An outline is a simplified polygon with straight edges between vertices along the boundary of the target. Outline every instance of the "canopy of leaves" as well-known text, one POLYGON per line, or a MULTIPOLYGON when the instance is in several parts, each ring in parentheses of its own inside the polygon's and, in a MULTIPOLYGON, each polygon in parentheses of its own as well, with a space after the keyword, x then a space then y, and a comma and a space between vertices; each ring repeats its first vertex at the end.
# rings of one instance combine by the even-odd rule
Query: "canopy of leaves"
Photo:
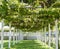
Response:
MULTIPOLYGON (((58 8, 33 8, 35 7, 30 8, 26 8, 25 5, 23 5, 21 6, 19 1, 18 0, 14 1, 12 0, 6 1, 8 0, 4 1, 6 0, 2 1, 2 5, 0 5, 0 15, 3 20, 4 18, 6 23, 7 23, 11 22, 12 26, 13 26, 18 29, 25 31, 36 31, 41 29, 47 26, 48 26, 49 22, 51 25, 52 26, 54 26, 54 23, 53 23, 57 18, 59 21, 60 17, 60 9, 58 8)), ((30 2, 30 1, 29 0, 29 2, 30 2)))
POLYGON ((47 7, 49 7, 57 1, 58 0, 47 0, 47 7))
MULTIPOLYGON (((33 11, 30 11, 30 13, 28 14, 28 11, 26 13, 25 10, 26 10, 25 8, 23 9, 22 7, 22 11, 24 11, 24 13, 23 12, 21 12, 22 13, 22 16, 21 15, 19 15, 19 18, 21 18, 21 19, 18 19, 19 21, 15 23, 19 23, 19 24, 17 24, 18 28, 19 28, 26 31, 33 31, 33 30, 36 31, 36 30, 40 30, 41 28, 46 27, 48 25, 48 23, 51 23, 51 26, 53 26, 54 25, 53 23, 56 19, 60 19, 60 9, 59 8, 51 8, 51 9, 41 9, 38 11, 38 13, 34 12, 34 10, 33 11), (25 9, 25 10, 24 9, 25 9), (20 27, 19 27, 20 26, 20 27)), ((20 13, 20 12, 19 12, 20 13)))
POLYGON ((58 1, 56 2, 51 6, 54 8, 60 8, 60 1, 58 1))

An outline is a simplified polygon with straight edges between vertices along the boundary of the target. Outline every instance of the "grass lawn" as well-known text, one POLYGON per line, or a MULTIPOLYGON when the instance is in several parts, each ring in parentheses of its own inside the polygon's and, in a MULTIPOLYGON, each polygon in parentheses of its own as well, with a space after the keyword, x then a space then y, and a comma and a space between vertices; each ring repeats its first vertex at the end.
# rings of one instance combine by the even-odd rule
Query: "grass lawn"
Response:
MULTIPOLYGON (((11 48, 9 49, 49 49, 49 48, 49 47, 42 42, 38 40, 22 40, 24 41, 20 41, 16 44, 14 45, 13 46, 11 42, 11 48)), ((6 42, 5 44, 4 42, 4 46, 5 48, 3 49, 8 49, 8 42, 6 42)), ((51 49, 52 49, 54 48, 50 48, 51 49)))

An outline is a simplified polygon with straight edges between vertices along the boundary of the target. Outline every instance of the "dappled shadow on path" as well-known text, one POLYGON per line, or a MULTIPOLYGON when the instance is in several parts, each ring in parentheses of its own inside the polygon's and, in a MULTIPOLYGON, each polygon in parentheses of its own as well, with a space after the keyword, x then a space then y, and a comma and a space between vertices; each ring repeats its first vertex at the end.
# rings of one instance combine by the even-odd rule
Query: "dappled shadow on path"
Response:
POLYGON ((15 49, 48 49, 50 48, 46 48, 46 47, 41 45, 40 43, 36 43, 36 41, 35 40, 31 40, 27 41, 29 40, 26 40, 19 42, 13 46, 15 49))
MULTIPOLYGON (((20 41, 17 41, 19 42, 14 45, 13 46, 13 42, 11 42, 11 48, 10 49, 44 49, 49 49, 49 47, 39 40, 24 40, 20 41)), ((8 42, 4 43, 4 48, 7 49, 8 49, 8 42)), ((51 47, 51 49, 52 49, 52 48, 51 47)))

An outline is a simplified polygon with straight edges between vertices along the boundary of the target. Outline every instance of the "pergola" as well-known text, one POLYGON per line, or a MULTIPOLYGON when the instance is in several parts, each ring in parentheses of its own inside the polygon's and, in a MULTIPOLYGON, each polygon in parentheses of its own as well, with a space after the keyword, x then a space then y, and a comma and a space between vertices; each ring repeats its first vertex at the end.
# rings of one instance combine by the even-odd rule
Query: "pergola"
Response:
MULTIPOLYGON (((1 11, 0 14, 1 17, 0 17, 2 21, 1 35, 1 49, 3 49, 3 36, 4 28, 3 30, 4 22, 8 25, 9 25, 10 29, 9 27, 9 32, 11 33, 11 28, 12 26, 15 27, 16 30, 19 29, 26 32, 27 30, 27 32, 31 32, 38 31, 43 29, 43 31, 46 31, 44 32, 48 31, 49 33, 49 46, 50 48, 51 38, 51 29, 55 26, 56 31, 55 29, 56 35, 56 49, 58 49, 58 36, 59 32, 58 28, 58 24, 60 20, 60 9, 58 8, 42 8, 40 7, 36 8, 32 6, 33 7, 29 6, 26 6, 22 4, 21 6, 17 1, 14 5, 12 2, 10 3, 6 1, 1 2, 3 3, 0 7, 1 10, 0 11, 1 11), (4 8, 4 9, 3 10, 3 8, 4 8), (3 11, 3 12, 2 13, 2 11, 3 11), (44 29, 44 28, 45 28, 46 29, 44 29)), ((10 47, 11 35, 9 37, 9 49, 10 47)), ((45 40, 45 42, 46 42, 46 41, 45 40)))

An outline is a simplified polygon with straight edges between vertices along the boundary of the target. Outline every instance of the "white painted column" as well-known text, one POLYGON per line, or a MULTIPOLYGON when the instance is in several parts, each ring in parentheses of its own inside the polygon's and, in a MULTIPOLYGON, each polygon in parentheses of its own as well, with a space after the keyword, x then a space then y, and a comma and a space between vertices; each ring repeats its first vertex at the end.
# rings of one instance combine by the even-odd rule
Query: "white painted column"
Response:
POLYGON ((43 27, 42 29, 42 43, 43 41, 43 27))
POLYGON ((13 36, 13 46, 15 43, 15 31, 14 29, 13 36))
POLYGON ((11 23, 9 23, 9 28, 10 26, 9 31, 9 49, 11 46, 11 23))
POLYGON ((18 31, 17 35, 17 39, 19 42, 19 28, 18 30, 17 33, 18 31))
POLYGON ((20 29, 18 35, 19 33, 18 37, 18 40, 20 40, 20 29))
POLYGON ((20 31, 18 31, 18 40, 20 40, 20 31))
POLYGON ((17 28, 16 30, 16 44, 17 42, 17 28))
POLYGON ((46 39, 47 41, 46 36, 46 26, 45 29, 45 45, 46 43, 46 39))
POLYGON ((51 46, 51 34, 50 23, 49 26, 49 49, 51 46))
POLYGON ((56 19, 55 24, 55 29, 57 30, 55 30, 56 42, 56 49, 58 49, 58 32, 59 34, 58 27, 58 21, 56 19))
POLYGON ((3 38, 4 30, 3 28, 4 24, 4 20, 2 20, 1 24, 2 22, 1 33, 1 49, 3 49, 3 42, 4 36, 3 38))

